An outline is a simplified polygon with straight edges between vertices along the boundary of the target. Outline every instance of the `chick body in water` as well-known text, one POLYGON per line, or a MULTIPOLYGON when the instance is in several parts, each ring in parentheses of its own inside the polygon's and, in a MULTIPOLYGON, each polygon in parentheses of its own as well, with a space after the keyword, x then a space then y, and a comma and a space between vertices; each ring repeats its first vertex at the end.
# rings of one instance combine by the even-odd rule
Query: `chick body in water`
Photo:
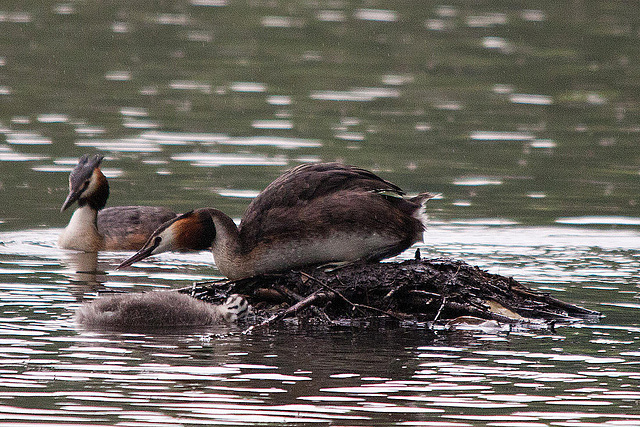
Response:
POLYGON ((187 295, 171 291, 156 291, 154 292, 117 294, 101 297, 94 301, 82 305, 76 312, 75 320, 81 326, 90 329, 106 329, 127 330, 151 328, 183 327, 190 326, 208 326, 232 323, 245 317, 250 311, 249 305, 244 297, 237 295, 232 295, 219 305, 212 304, 201 301, 187 295))

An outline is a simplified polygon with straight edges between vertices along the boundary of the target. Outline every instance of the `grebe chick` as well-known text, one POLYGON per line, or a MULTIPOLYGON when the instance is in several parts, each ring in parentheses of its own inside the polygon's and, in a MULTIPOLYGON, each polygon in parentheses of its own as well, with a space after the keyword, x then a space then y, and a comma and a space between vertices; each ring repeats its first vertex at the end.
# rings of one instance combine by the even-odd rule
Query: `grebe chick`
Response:
POLYGON ((166 221, 176 217, 176 213, 166 208, 146 206, 123 206, 104 209, 109 195, 109 183, 99 167, 104 157, 100 155, 93 156, 83 155, 69 177, 69 193, 60 210, 63 211, 77 201, 78 206, 71 218, 68 225, 59 237, 58 242, 59 247, 66 249, 73 249, 89 252, 96 252, 102 250, 138 250, 155 230, 166 221))
POLYGON ((189 326, 208 326, 226 323, 231 323, 246 316, 250 310, 249 304, 244 297, 237 295, 231 295, 222 305, 214 305, 174 291, 151 291, 153 292, 118 294, 101 297, 94 301, 82 305, 76 312, 75 321, 84 328, 97 329, 137 330, 153 328, 189 326))
POLYGON ((425 227, 424 203, 435 195, 425 192, 408 199, 400 188, 366 170, 337 163, 303 164, 288 171, 275 180, 250 203, 238 228, 231 218, 215 208, 202 208, 183 214, 163 224, 137 253, 122 263, 118 268, 128 266, 147 257, 164 251, 211 245, 215 263, 221 273, 232 280, 307 266, 338 262, 348 262, 362 259, 376 261, 397 255, 422 238, 425 227))

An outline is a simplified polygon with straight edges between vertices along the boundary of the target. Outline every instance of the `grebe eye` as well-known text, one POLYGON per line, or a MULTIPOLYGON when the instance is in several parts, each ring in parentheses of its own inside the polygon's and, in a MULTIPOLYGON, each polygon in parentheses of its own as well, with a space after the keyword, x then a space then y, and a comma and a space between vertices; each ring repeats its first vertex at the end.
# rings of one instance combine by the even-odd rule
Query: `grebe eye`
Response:
POLYGON ((158 236, 156 236, 154 240, 154 244, 153 245, 154 247, 158 247, 162 240, 162 237, 158 236))

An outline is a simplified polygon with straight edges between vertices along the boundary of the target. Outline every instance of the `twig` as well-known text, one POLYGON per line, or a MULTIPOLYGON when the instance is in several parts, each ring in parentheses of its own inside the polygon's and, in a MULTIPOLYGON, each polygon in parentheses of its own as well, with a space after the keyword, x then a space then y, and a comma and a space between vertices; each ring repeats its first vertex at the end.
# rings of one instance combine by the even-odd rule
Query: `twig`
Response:
POLYGON ((305 299, 304 298, 298 294, 294 292, 288 288, 282 285, 277 285, 276 284, 275 289, 282 294, 287 297, 291 300, 298 302, 299 302, 305 299))
POLYGON ((299 272, 304 276, 314 281, 319 284, 326 289, 333 293, 337 295, 342 299, 353 307, 363 309, 374 311, 383 314, 387 316, 401 321, 403 319, 392 313, 387 311, 366 305, 352 302, 338 291, 332 288, 322 281, 304 272, 299 272))
POLYGON ((446 282, 445 281, 445 285, 447 285, 452 282, 453 282, 458 275, 462 266, 461 264, 458 264, 456 271, 453 275, 449 276, 446 282))
MULTIPOLYGON (((398 286, 390 290, 383 298, 383 299, 387 300, 394 296, 397 291, 403 287, 402 283, 401 285, 398 286)), ((393 280, 389 285, 390 288, 396 281, 396 279, 393 279, 393 280)))
POLYGON ((425 295, 433 297, 442 298, 442 295, 438 294, 438 293, 421 290, 416 290, 418 289, 414 290, 411 290, 407 293, 412 293, 421 295, 425 295))
POLYGON ((257 328, 263 327, 282 319, 298 311, 311 305, 317 301, 323 299, 328 298, 332 298, 332 296, 325 293, 317 291, 295 304, 291 306, 287 309, 273 315, 258 324, 250 326, 241 333, 243 335, 249 334, 257 328))
POLYGON ((435 318, 434 316, 433 322, 436 322, 438 319, 443 309, 446 304, 447 297, 445 295, 442 299, 442 303, 439 308, 437 312, 435 318))
POLYGON ((194 282, 193 286, 198 286, 213 285, 225 282, 230 282, 228 279, 224 278, 220 278, 218 279, 207 280, 205 281, 194 282))

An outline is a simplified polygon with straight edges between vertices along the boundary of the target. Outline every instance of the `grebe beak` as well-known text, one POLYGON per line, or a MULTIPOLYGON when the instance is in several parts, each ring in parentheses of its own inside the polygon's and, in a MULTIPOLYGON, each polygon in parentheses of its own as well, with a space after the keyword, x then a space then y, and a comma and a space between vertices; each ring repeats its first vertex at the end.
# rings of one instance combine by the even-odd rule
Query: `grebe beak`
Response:
POLYGON ((66 211, 65 210, 79 199, 81 194, 83 190, 73 190, 69 192, 69 193, 61 208, 60 212, 66 211))
POLYGON ((145 246, 141 249, 135 254, 126 260, 116 267, 116 270, 121 269, 127 267, 152 255, 153 255, 153 251, 157 248, 161 241, 161 237, 157 236, 153 239, 150 239, 145 246))

